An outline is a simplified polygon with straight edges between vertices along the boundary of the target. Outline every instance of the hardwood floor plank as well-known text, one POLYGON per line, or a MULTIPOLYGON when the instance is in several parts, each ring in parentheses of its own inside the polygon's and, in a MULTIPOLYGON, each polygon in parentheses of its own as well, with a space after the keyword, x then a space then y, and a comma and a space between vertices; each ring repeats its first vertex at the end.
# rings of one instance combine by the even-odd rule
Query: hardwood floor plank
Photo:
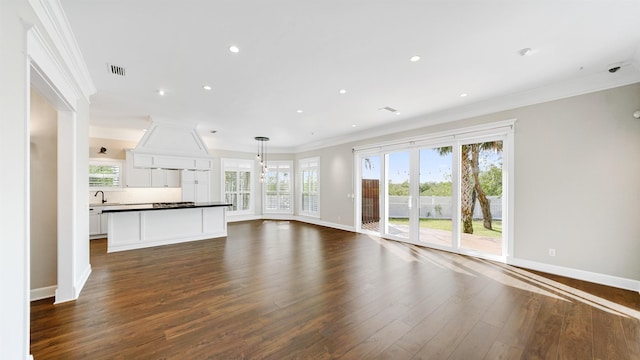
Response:
POLYGON ((631 359, 629 349, 625 340, 625 336, 619 316, 612 316, 606 312, 598 309, 593 309, 593 328, 594 350, 594 359, 612 359, 620 360, 631 359))
POLYGON ((489 351, 498 335, 500 328, 482 321, 476 322, 476 324, 456 348, 454 352, 446 359, 451 360, 464 360, 476 358, 479 359, 483 359, 489 351))
POLYGON ((640 319, 637 319, 629 317, 623 317, 619 319, 622 322, 623 330, 625 337, 626 343, 629 350, 630 358, 633 359, 640 359, 640 319))
POLYGON ((399 320, 395 320, 390 323, 368 338, 354 347, 342 356, 339 359, 358 359, 371 358, 382 353, 396 341, 400 337, 406 333, 410 328, 408 325, 399 320))
POLYGON ((556 359, 558 355, 558 346, 566 311, 569 305, 566 300, 559 298, 555 298, 539 295, 543 297, 541 306, 524 350, 522 359, 556 359))
POLYGON ((560 336, 558 354, 558 359, 593 359, 593 324, 591 307, 581 302, 574 302, 569 305, 560 336))
POLYGON ((31 302, 31 352, 36 360, 113 359, 342 359, 355 358, 378 359, 508 359, 531 358, 588 358, 590 331, 594 358, 639 359, 640 320, 612 308, 640 310, 640 296, 635 293, 537 273, 552 284, 543 287, 509 267, 491 262, 334 229, 291 221, 248 221, 228 224, 229 237, 107 254, 105 239, 90 241, 92 272, 78 300, 56 305, 49 299, 31 302), (595 299, 582 301, 584 293, 571 297, 563 293, 573 288, 594 293, 595 299), (604 306, 593 305, 599 298, 608 301, 604 306))
POLYGON ((495 283, 487 282, 480 292, 473 296, 469 294, 456 298, 454 302, 458 301, 462 306, 461 311, 454 316, 448 318, 445 323, 427 343, 416 353, 412 359, 447 359, 456 349, 462 341, 466 338, 468 333, 475 327, 486 310, 487 306, 495 299, 496 289, 501 286, 495 283))
POLYGON ((506 344, 499 341, 495 341, 491 346, 484 358, 484 360, 516 360, 521 359, 523 350, 522 348, 517 347, 506 344))

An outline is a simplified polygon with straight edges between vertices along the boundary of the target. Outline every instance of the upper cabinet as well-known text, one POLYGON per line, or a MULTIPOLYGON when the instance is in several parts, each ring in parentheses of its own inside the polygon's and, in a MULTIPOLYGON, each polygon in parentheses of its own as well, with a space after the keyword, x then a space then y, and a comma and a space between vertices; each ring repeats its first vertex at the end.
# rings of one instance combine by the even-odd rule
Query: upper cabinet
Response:
POLYGON ((180 170, 156 169, 151 169, 151 187, 181 187, 180 178, 180 170))
POLYGON ((103 159, 89 159, 89 186, 90 190, 117 190, 123 188, 123 163, 121 160, 103 159))
POLYGON ((126 150, 126 156, 125 181, 126 187, 180 187, 180 171, 176 170, 158 169, 140 168, 134 167, 134 159, 130 150, 126 150))
POLYGON ((143 169, 135 168, 133 163, 133 159, 130 153, 130 149, 126 151, 125 172, 125 179, 126 187, 151 187, 151 173, 150 169, 143 169))

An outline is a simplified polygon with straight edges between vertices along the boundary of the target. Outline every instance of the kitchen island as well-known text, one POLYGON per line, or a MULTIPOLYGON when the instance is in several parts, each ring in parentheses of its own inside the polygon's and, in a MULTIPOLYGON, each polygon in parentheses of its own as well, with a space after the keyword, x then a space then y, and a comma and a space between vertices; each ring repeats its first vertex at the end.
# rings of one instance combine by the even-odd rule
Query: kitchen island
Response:
POLYGON ((114 252, 207 239, 227 236, 226 208, 232 204, 221 202, 194 203, 190 202, 180 202, 176 203, 160 203, 111 206, 101 211, 109 215, 108 228, 107 252, 114 252))

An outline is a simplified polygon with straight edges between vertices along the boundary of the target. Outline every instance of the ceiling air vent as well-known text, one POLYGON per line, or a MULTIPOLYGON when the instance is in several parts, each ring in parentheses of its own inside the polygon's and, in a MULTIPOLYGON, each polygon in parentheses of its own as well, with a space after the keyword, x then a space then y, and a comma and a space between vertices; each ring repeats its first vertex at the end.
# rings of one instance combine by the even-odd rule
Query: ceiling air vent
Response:
POLYGON ((121 76, 125 76, 126 74, 126 68, 125 68, 121 66, 112 64, 108 64, 108 70, 111 74, 121 76))
POLYGON ((395 113, 399 112, 395 109, 388 106, 384 107, 378 109, 380 110, 384 110, 394 113, 395 113))

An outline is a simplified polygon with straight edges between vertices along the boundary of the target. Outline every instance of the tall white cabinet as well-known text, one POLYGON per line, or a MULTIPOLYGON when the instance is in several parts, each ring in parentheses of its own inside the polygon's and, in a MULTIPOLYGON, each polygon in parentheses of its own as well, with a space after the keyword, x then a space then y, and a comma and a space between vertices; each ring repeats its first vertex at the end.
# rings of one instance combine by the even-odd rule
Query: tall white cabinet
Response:
POLYGON ((210 189, 211 187, 210 171, 199 171, 183 170, 181 178, 182 186, 182 201, 205 202, 211 201, 210 189))

